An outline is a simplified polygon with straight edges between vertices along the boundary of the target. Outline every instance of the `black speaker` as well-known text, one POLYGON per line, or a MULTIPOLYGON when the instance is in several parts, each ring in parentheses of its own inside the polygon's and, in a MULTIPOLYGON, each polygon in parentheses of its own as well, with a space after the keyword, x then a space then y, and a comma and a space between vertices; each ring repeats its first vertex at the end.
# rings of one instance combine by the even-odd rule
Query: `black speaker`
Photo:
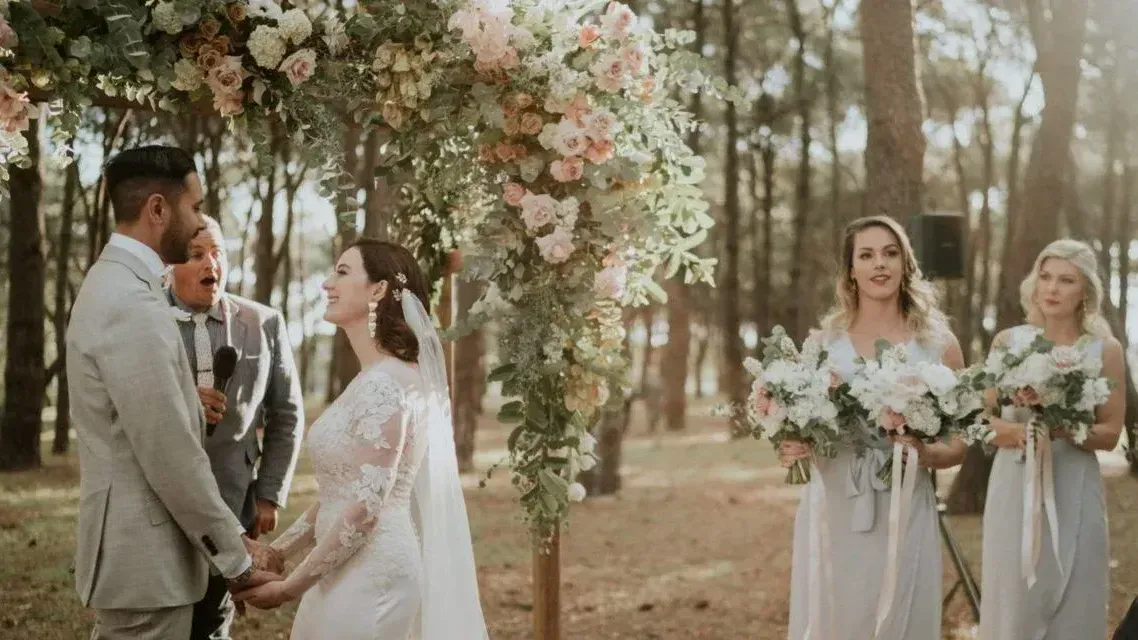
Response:
POLYGON ((915 254, 922 271, 927 279, 960 279, 965 277, 965 264, 967 232, 967 218, 962 214, 950 212, 919 213, 911 218, 909 231, 915 254))

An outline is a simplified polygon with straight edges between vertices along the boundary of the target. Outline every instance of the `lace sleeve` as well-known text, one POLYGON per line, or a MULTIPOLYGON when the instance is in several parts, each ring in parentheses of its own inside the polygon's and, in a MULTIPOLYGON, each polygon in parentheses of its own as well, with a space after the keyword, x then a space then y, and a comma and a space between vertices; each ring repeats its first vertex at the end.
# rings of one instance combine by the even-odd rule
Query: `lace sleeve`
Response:
POLYGON ((279 536, 270 544, 270 548, 282 554, 285 559, 293 557, 302 549, 315 542, 315 524, 321 503, 317 502, 311 506, 299 517, 279 536))
POLYGON ((345 485, 341 487, 344 506, 341 514, 313 549, 287 578, 285 587, 292 593, 303 593, 331 571, 343 564, 369 541, 375 529, 379 513, 390 494, 407 439, 407 417, 402 408, 402 392, 390 378, 384 377, 367 381, 357 389, 357 405, 351 410, 348 428, 352 450, 345 453, 351 461, 351 471, 345 478, 345 485))

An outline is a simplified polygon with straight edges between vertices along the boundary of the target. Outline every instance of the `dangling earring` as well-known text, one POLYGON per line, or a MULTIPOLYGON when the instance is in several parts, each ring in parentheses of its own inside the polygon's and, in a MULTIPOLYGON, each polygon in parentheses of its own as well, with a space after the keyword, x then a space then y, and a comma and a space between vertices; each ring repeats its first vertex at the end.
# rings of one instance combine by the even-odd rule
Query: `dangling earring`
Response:
POLYGON ((368 303, 368 310, 369 308, 368 319, 369 335, 374 336, 376 331, 377 323, 377 311, 378 302, 373 300, 368 303))

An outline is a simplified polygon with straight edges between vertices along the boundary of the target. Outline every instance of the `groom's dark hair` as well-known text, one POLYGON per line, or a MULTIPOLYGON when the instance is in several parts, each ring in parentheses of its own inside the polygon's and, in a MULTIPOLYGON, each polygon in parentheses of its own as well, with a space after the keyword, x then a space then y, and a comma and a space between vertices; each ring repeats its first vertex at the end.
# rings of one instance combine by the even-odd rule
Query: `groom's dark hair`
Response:
POLYGON ((112 203, 117 223, 131 223, 138 219, 142 206, 152 194, 159 193, 171 200, 178 196, 185 187, 185 176, 196 172, 196 167, 192 156, 184 150, 169 146, 152 145, 125 150, 111 158, 104 166, 105 189, 112 203))

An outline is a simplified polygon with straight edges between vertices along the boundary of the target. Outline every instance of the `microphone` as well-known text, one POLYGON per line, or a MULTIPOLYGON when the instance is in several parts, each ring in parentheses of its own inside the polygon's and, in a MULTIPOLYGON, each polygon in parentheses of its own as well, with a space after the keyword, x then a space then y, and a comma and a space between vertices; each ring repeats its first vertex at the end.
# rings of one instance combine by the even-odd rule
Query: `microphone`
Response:
MULTIPOLYGON (((213 359, 214 389, 223 392, 234 372, 237 362, 237 353, 233 346, 223 345, 216 352, 213 359)), ((206 433, 207 437, 212 436, 217 425, 213 423, 208 423, 206 427, 206 433)))

